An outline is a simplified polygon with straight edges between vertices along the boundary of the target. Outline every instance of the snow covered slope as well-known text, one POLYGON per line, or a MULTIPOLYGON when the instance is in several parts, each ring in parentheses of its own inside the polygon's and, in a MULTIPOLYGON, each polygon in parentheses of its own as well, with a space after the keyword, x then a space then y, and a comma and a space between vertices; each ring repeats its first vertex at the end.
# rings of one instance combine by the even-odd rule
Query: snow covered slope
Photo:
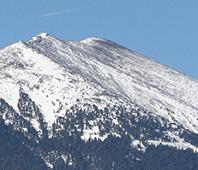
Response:
MULTIPOLYGON (((45 33, 41 33, 27 42, 19 42, 0 50, 0 97, 6 101, 18 112, 18 102, 20 88, 29 95, 32 100, 36 102, 42 113, 44 118, 48 125, 48 129, 51 129, 53 124, 59 116, 65 116, 66 111, 75 105, 85 107, 85 104, 95 105, 99 108, 103 109, 107 106, 124 106, 127 108, 137 105, 142 107, 154 116, 162 118, 176 127, 182 126, 184 129, 196 134, 198 133, 198 81, 154 61, 153 60, 131 50, 125 48, 108 40, 96 38, 89 38, 78 42, 72 41, 63 41, 45 33)), ((169 136, 173 138, 178 142, 183 143, 176 132, 169 132, 169 136)), ((90 134, 98 130, 96 126, 91 129, 85 129, 86 132, 90 134)), ((37 129, 39 129, 37 121, 32 121, 32 125, 37 129)), ((87 135, 81 137, 87 140, 87 135)), ((116 118, 112 121, 116 122, 116 118)))

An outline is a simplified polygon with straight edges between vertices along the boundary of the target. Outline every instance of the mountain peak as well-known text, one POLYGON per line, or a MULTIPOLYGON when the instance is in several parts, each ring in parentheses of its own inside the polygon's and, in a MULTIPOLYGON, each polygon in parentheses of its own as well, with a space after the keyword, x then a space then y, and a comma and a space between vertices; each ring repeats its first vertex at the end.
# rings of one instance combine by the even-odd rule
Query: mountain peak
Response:
MULTIPOLYGON (((97 105, 101 100, 101 106, 108 104, 114 104, 119 102, 126 103, 137 103, 150 111, 162 113, 161 108, 169 109, 176 113, 187 113, 190 109, 192 113, 196 113, 198 109, 198 105, 196 97, 198 94, 198 84, 190 79, 175 71, 151 60, 143 56, 137 55, 129 50, 126 50, 117 44, 111 41, 95 37, 88 38, 77 43, 66 41, 62 41, 46 33, 40 33, 27 43, 20 42, 13 45, 13 48, 1 52, 2 60, 2 76, 11 75, 5 78, 9 79, 10 86, 15 86, 17 90, 22 86, 30 95, 34 100, 41 104, 41 110, 45 113, 51 113, 48 115, 62 114, 65 109, 76 103, 76 101, 96 103, 97 105)), ((5 96, 6 100, 16 104, 16 97, 11 97, 13 92, 8 89, 6 94, 2 88, 1 96, 5 96)), ((192 124, 185 124, 190 130, 198 132, 197 120, 195 121, 193 116, 189 116, 189 120, 192 124)), ((181 122, 186 121, 185 114, 181 114, 183 118, 180 117, 181 122)), ((8 84, 8 81, 1 80, 3 84, 8 84)), ((164 117, 167 117, 167 113, 164 113, 164 117)), ((173 118, 178 118, 174 114, 173 118)))
POLYGON ((79 42, 86 44, 92 44, 98 42, 104 42, 108 40, 106 40, 101 38, 95 37, 89 37, 79 42))
POLYGON ((32 41, 36 41, 40 39, 44 39, 50 36, 49 35, 48 33, 38 33, 36 36, 32 37, 32 41))
POLYGON ((49 34, 44 32, 40 33, 39 33, 34 37, 40 37, 45 38, 49 36, 49 34))
MULTIPOLYGON (((138 151, 145 152, 149 145, 158 145, 160 144, 184 149, 188 148, 198 152, 197 133, 198 135, 198 82, 150 59, 125 48, 109 40, 93 37, 85 39, 79 42, 71 41, 64 41, 45 33, 40 33, 27 42, 18 42, 0 51, 0 96, 5 102, 0 102, 0 120, 4 121, 7 125, 8 123, 28 137, 31 133, 37 143, 35 146, 40 146, 43 156, 37 148, 35 153, 37 153, 49 162, 53 164, 51 157, 57 158, 58 151, 54 150, 55 146, 59 146, 59 140, 68 142, 65 137, 74 138, 74 142, 71 143, 72 149, 77 147, 72 145, 83 139, 83 145, 91 141, 88 140, 100 140, 102 145, 111 140, 115 143, 118 139, 118 147, 112 149, 123 148, 119 145, 128 141, 127 150, 137 148, 138 151), (53 140, 49 139, 49 142, 55 141, 51 151, 46 153, 43 149, 43 142, 48 142, 47 137, 53 138, 53 140), (102 143, 105 139, 107 142, 102 143)), ((71 153, 61 152, 59 158, 70 158, 71 153)), ((105 168, 92 168, 90 169, 103 169, 105 168)), ((114 169, 130 169, 129 168, 119 168, 114 169)), ((127 155, 124 155, 124 161, 127 155)), ((89 158, 90 155, 84 157, 89 158)))
POLYGON ((0 50, 3 50, 1 51, 8 49, 21 48, 25 47, 26 46, 24 41, 19 41, 6 47, 0 50))

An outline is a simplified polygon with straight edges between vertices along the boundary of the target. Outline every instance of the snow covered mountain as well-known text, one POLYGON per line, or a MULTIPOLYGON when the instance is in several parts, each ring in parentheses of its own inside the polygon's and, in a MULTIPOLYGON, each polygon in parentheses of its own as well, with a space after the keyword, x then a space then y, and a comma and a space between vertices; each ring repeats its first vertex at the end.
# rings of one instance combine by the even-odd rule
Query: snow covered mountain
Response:
MULTIPOLYGON (((3 129, 8 128, 6 134, 18 133, 24 137, 20 141, 28 150, 43 161, 42 168, 65 169, 130 169, 140 165, 139 162, 146 160, 147 151, 154 145, 157 151, 161 146, 167 149, 175 149, 174 152, 192 152, 191 160, 197 160, 198 144, 198 81, 159 63, 138 53, 128 49, 108 40, 96 38, 89 38, 78 42, 74 41, 63 41, 45 33, 41 33, 27 42, 18 42, 5 48, 0 50, 0 117, 3 129), (110 160, 108 164, 104 161, 107 158, 99 157, 97 152, 89 153, 91 150, 83 150, 85 146, 93 147, 97 148, 103 146, 102 150, 107 151, 107 142, 111 143, 112 150, 117 149, 123 144, 122 153, 126 148, 127 153, 123 153, 120 159, 127 160, 123 164, 116 159, 110 160), (78 141, 83 147, 76 151, 74 146, 74 142, 78 141), (80 155, 80 158, 73 153, 77 151, 80 155), (102 161, 97 164, 98 158, 102 161), (63 139, 68 142, 63 144, 63 139), (117 144, 115 147, 112 142, 117 144), (74 148, 70 149, 71 144, 74 148)), ((109 156, 113 159, 111 153, 108 151, 109 156)), ((191 169, 187 167, 184 169, 191 169)))

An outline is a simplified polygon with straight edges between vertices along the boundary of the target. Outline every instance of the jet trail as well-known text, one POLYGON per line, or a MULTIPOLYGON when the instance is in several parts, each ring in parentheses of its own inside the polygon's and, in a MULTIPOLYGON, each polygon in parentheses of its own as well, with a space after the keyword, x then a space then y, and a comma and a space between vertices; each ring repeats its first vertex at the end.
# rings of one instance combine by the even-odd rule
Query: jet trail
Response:
POLYGON ((80 11, 89 7, 81 7, 79 8, 75 8, 62 11, 52 12, 53 13, 42 14, 41 17, 48 17, 53 16, 66 14, 75 12, 80 11))

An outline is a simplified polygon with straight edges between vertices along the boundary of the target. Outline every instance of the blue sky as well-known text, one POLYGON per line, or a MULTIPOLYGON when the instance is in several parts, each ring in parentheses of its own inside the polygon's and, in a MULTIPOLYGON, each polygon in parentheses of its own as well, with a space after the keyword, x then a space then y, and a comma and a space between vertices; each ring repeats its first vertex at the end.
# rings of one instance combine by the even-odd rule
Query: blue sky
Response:
POLYGON ((142 53, 162 63, 170 66, 178 70, 194 77, 198 78, 198 1, 196 0, 34 0, 30 1, 24 0, 2 0, 0 7, 0 49, 19 40, 28 40, 34 35, 40 32, 46 32, 65 40, 78 40, 93 36, 110 39, 127 47, 142 53))

